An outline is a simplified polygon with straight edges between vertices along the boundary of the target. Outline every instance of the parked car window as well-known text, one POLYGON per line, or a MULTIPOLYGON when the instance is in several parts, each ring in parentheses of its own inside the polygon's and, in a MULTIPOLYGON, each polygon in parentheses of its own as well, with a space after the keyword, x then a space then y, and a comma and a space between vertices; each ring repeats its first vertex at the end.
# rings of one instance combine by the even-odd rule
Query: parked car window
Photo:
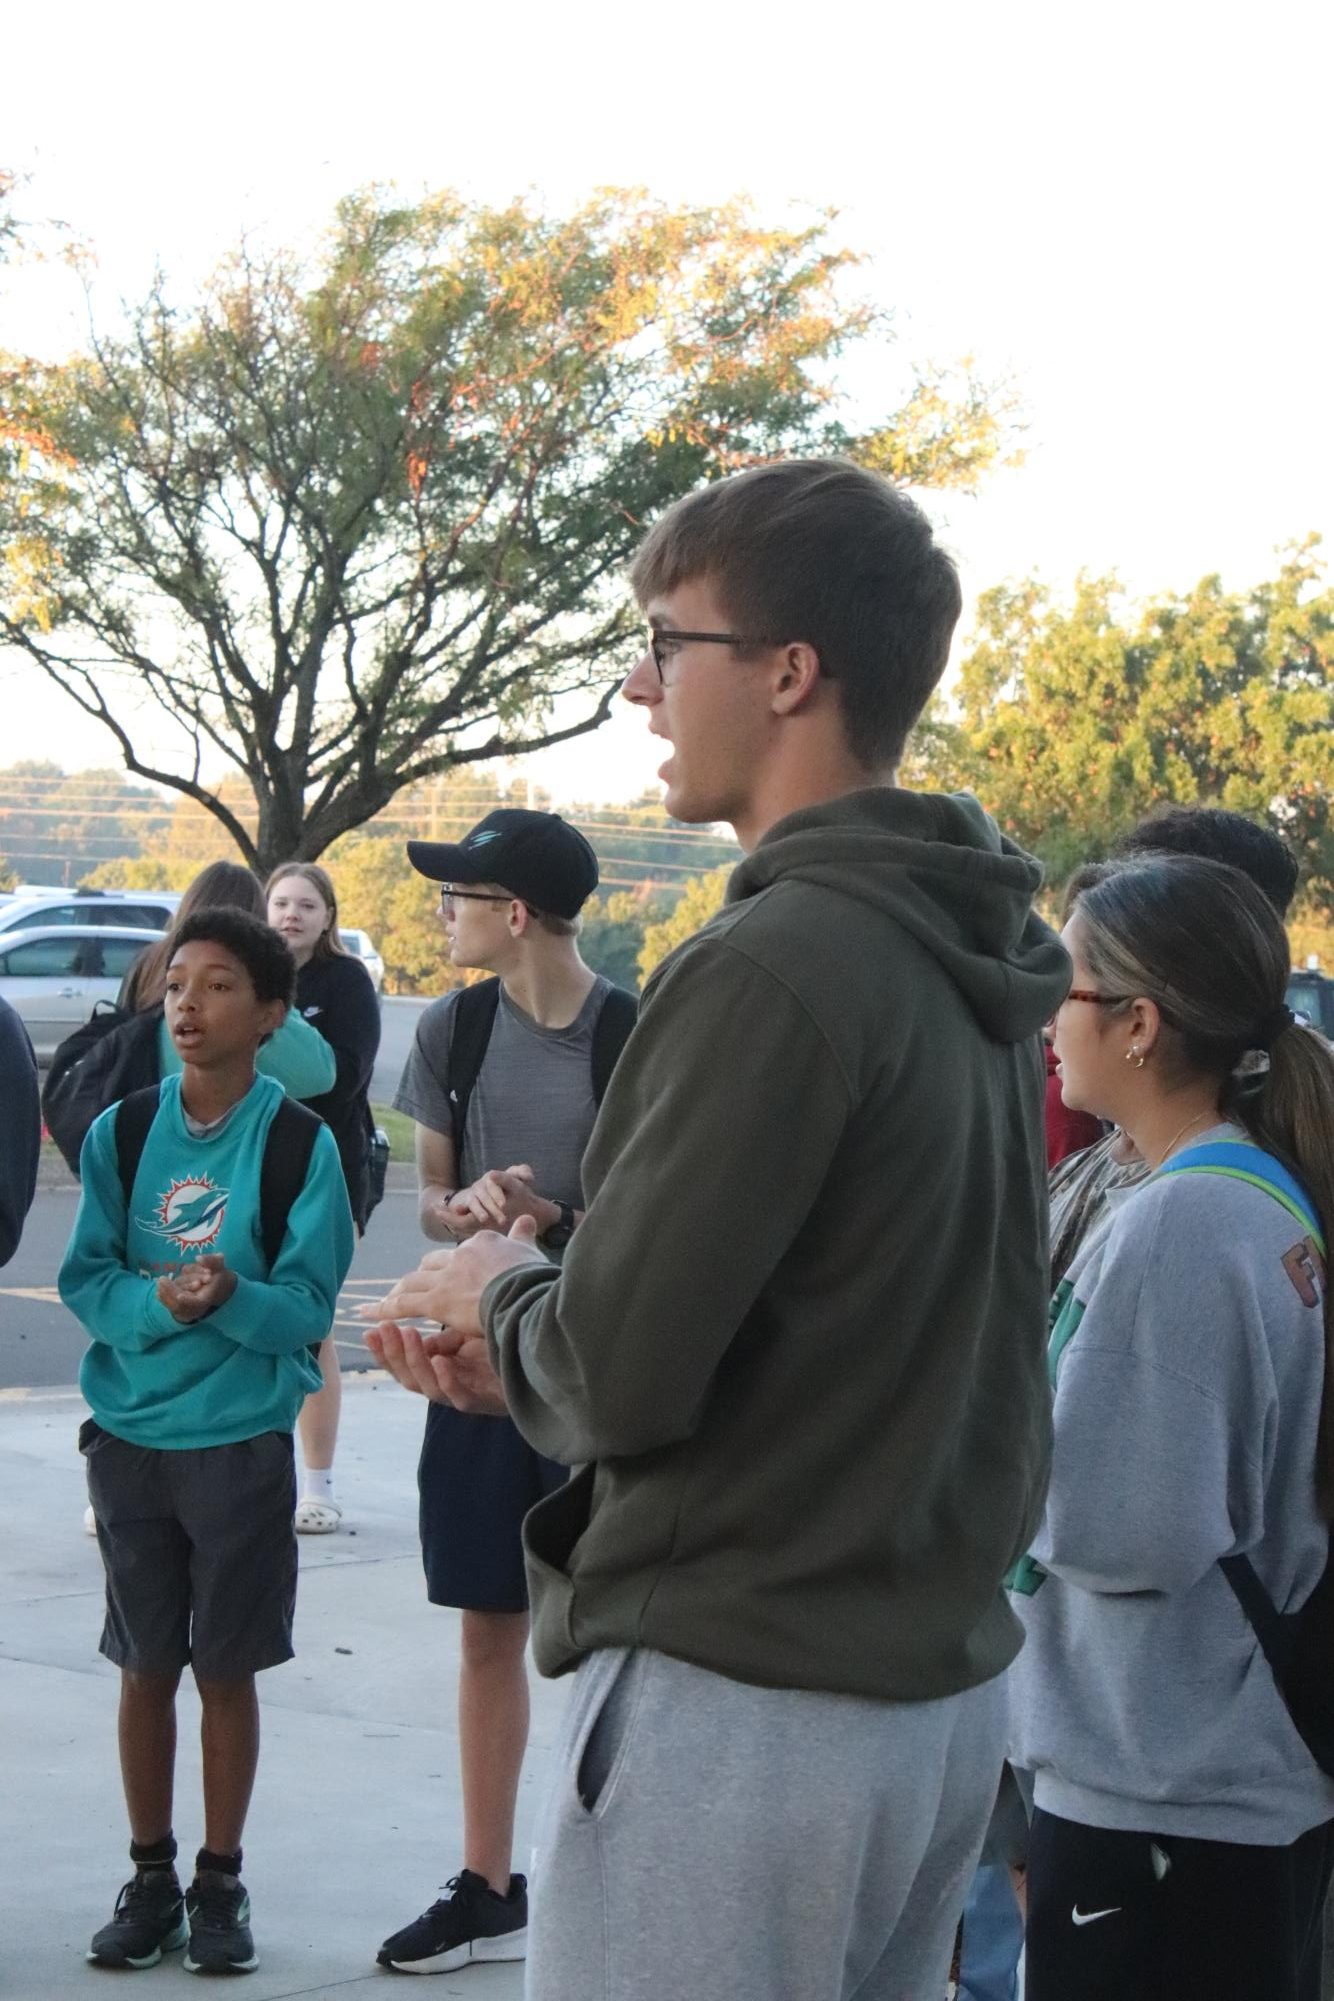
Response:
POLYGON ((122 940, 104 938, 100 941, 101 953, 101 973, 102 977, 122 979, 146 947, 142 939, 130 938, 122 940))
POLYGON ((1291 978, 1287 991, 1287 1002, 1290 1007, 1306 1016, 1312 1024, 1329 1037, 1334 1038, 1334 982, 1327 977, 1308 974, 1304 976, 1298 975, 1291 978))
POLYGON ((85 941, 73 937, 38 939, 15 945, 0 955, 0 968, 6 976, 16 978, 64 976, 75 977, 82 975, 85 941))
POLYGON ((23 909, 12 921, 8 928, 15 930, 56 925, 87 923, 93 919, 85 906, 70 904, 57 906, 36 902, 32 907, 23 909))
POLYGON ((170 929, 172 914, 165 906, 153 904, 127 904, 110 904, 98 910, 90 910, 90 917, 100 924, 135 928, 170 929))

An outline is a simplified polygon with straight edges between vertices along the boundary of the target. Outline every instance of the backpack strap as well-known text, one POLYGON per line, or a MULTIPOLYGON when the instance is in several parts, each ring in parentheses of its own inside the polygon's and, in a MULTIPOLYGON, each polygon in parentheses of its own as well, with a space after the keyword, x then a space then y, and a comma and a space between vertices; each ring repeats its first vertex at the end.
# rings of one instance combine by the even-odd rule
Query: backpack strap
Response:
MULTIPOLYGON (((453 1127, 456 1173, 461 1175, 467 1107, 488 1048, 499 1004, 501 983, 496 977, 462 989, 454 1006, 448 1062, 449 1098, 453 1127)), ((591 1055, 592 1086, 596 1104, 600 1105, 613 1071, 638 1017, 637 996, 615 985, 609 989, 594 1026, 591 1055)))
POLYGON ((1305 1188, 1281 1161, 1249 1141, 1219 1141, 1188 1148, 1160 1168, 1160 1174, 1203 1173, 1220 1175, 1258 1187, 1282 1205, 1304 1227, 1323 1257, 1327 1246, 1315 1208, 1305 1188))
POLYGON ((612 1074, 637 1021, 638 999, 633 993, 613 985, 608 992, 594 1027, 591 1056, 591 1073, 595 1103, 600 1106, 612 1074))
POLYGON ((127 1211, 131 1203, 135 1179, 146 1141, 159 1107, 160 1085, 156 1085, 133 1091, 119 1101, 115 1115, 115 1142, 118 1171, 127 1211))
POLYGON ((469 1101, 484 1059, 498 1009, 501 984, 499 978, 492 978, 461 989, 453 1010, 449 1054, 449 1099, 452 1118, 456 1173, 461 1179, 465 1125, 469 1101))
MULTIPOLYGON (((313 1150, 322 1121, 305 1107, 284 1097, 270 1122, 261 1163, 260 1200, 261 1242, 266 1262, 271 1269, 280 1252, 291 1209, 305 1183, 313 1150)), ((116 1107, 115 1124, 117 1166, 127 1208, 131 1200, 135 1179, 148 1134, 159 1109, 159 1085, 129 1093, 116 1107)))
POLYGON ((260 1223, 262 1247, 267 1265, 271 1269, 280 1253, 291 1209, 305 1184, 313 1149, 323 1121, 306 1107, 284 1096, 268 1128, 261 1163, 260 1194, 260 1223))
MULTIPOLYGON (((1220 1141, 1187 1148, 1159 1171, 1163 1174, 1178 1173, 1215 1174, 1247 1183, 1266 1192, 1302 1225, 1323 1256, 1326 1244, 1315 1209, 1305 1188, 1281 1161, 1249 1141, 1220 1141)), ((1219 1565, 1258 1641, 1281 1692, 1292 1666, 1297 1621, 1278 1612, 1247 1554, 1237 1553, 1219 1559, 1219 1565)))
POLYGON ((1293 1648, 1292 1627, 1277 1610, 1247 1555, 1236 1553, 1219 1559, 1219 1565, 1259 1643, 1267 1663, 1281 1688, 1292 1663, 1293 1648))

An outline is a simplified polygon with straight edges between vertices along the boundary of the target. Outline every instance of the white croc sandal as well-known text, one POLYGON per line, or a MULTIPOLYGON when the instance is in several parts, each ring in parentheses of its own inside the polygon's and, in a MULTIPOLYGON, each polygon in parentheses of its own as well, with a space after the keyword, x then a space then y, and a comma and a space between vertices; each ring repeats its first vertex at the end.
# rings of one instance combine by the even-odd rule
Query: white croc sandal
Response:
POLYGON ((294 1530, 300 1534, 321 1535, 336 1532, 341 1526, 342 1510, 335 1503, 317 1499, 305 1498, 297 1505, 294 1516, 294 1530))

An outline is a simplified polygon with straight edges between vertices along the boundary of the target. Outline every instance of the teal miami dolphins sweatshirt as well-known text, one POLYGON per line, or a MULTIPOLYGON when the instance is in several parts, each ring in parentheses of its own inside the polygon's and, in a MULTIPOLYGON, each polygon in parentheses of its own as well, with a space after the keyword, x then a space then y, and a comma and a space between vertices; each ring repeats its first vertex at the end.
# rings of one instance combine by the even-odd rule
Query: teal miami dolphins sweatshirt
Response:
POLYGON ((94 1417, 105 1430, 131 1443, 163 1449, 189 1449, 236 1443, 270 1430, 291 1431, 303 1398, 322 1381, 310 1349, 329 1332, 353 1250, 353 1228, 336 1143, 326 1127, 317 1133, 304 1187, 292 1206, 281 1250, 270 1271, 261 1245, 260 1166, 269 1125, 285 1094, 278 1082, 260 1075, 223 1124, 201 1137, 191 1135, 182 1112, 179 1077, 166 1078, 160 1088, 160 1108, 146 1139, 127 1212, 117 1166, 114 1106, 92 1124, 81 1154, 82 1201, 59 1278, 60 1295, 91 1336, 79 1383, 94 1417), (155 1295, 159 1276, 178 1273, 203 1253, 220 1254, 239 1278, 232 1296, 197 1324, 181 1325, 155 1295))

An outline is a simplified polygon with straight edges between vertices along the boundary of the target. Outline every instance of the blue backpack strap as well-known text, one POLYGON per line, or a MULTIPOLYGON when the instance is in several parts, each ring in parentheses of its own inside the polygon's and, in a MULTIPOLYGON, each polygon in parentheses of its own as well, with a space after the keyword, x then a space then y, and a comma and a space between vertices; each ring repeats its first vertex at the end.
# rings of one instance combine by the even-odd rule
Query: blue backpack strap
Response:
POLYGON ((1164 1175, 1178 1173, 1205 1173, 1225 1176, 1258 1187, 1282 1205, 1305 1228, 1323 1257, 1327 1247, 1316 1210, 1305 1188, 1282 1162, 1253 1143, 1242 1141, 1218 1141, 1188 1148, 1168 1162, 1159 1172, 1164 1175))

